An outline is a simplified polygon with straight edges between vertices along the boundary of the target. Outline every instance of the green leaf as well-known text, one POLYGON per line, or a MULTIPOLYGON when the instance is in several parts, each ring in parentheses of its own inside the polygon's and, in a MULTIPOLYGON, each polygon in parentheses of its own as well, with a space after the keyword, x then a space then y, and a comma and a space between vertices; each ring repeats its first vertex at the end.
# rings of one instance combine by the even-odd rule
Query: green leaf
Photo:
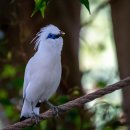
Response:
POLYGON ((90 13, 89 1, 87 0, 80 0, 80 1, 84 6, 85 4, 85 6, 89 12, 90 14, 91 12, 90 13))
POLYGON ((44 14, 48 0, 34 0, 35 2, 35 7, 33 13, 32 12, 31 17, 35 15, 36 12, 40 11, 43 18, 44 16, 44 14))

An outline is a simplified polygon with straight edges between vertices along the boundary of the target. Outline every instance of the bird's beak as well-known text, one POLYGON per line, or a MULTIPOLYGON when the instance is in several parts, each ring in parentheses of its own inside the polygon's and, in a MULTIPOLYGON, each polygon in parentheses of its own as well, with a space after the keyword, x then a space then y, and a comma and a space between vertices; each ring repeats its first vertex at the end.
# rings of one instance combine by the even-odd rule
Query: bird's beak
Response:
POLYGON ((61 31, 60 30, 60 35, 63 36, 65 35, 65 32, 61 31))

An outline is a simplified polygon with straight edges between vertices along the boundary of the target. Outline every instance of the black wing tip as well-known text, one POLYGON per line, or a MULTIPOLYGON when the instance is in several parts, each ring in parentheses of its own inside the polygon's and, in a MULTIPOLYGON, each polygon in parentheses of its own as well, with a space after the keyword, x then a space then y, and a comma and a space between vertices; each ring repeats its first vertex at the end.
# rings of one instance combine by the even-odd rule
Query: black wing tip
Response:
POLYGON ((20 119, 20 121, 22 121, 28 119, 28 117, 22 116, 20 119))
POLYGON ((39 101, 36 105, 36 107, 40 107, 41 103, 39 101))

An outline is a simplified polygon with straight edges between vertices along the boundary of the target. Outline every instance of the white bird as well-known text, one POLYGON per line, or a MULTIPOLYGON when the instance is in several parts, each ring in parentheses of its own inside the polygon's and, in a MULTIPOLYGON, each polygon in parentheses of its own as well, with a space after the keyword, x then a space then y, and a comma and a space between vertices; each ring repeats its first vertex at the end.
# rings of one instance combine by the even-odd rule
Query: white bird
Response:
POLYGON ((66 34, 65 33, 59 30, 56 26, 52 25, 49 25, 43 28, 39 31, 34 39, 36 39, 35 44, 35 49, 37 49, 36 53, 34 55, 29 61, 27 64, 25 71, 23 89, 23 97, 24 101, 21 113, 21 120, 23 120, 27 118, 32 117, 35 115, 39 115, 39 113, 40 103, 43 102, 48 101, 49 98, 54 94, 58 87, 61 79, 61 74, 62 70, 61 65, 61 54, 63 43, 62 35, 66 34))

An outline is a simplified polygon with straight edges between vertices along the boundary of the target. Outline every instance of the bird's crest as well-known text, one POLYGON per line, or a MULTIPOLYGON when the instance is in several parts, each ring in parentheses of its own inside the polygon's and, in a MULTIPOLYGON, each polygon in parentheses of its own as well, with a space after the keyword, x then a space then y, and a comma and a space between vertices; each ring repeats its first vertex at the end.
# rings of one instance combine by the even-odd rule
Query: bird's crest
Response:
MULTIPOLYGON (((51 25, 47 25, 47 26, 40 29, 40 30, 36 35, 31 42, 32 43, 34 43, 35 44, 34 49, 37 50, 40 43, 41 43, 43 34, 47 28, 49 31, 49 28, 54 27, 55 27, 54 25, 50 24, 51 25)), ((56 28, 57 28, 58 27, 56 27, 56 28)))
POLYGON ((36 44, 35 45, 34 48, 36 51, 39 45, 41 40, 41 36, 43 32, 45 27, 41 28, 40 30, 36 35, 31 42, 32 43, 36 44))

